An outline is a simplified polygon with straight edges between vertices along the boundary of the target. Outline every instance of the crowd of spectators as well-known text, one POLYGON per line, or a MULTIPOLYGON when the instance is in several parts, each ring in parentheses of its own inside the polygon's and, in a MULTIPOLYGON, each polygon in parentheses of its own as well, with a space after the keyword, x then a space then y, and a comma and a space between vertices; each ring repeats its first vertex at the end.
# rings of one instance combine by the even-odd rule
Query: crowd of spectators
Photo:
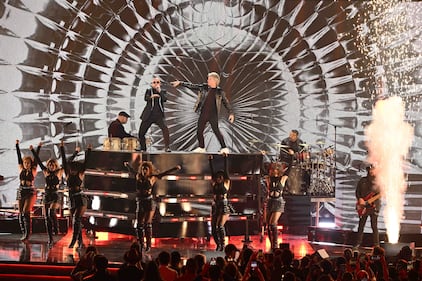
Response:
POLYGON ((395 257, 386 257, 384 249, 380 247, 374 247, 371 253, 360 252, 349 249, 345 249, 342 255, 330 258, 322 254, 320 250, 296 260, 293 253, 290 249, 276 249, 270 253, 252 249, 246 245, 239 251, 234 244, 227 244, 223 253, 208 260, 205 255, 199 254, 183 259, 179 251, 168 252, 164 250, 160 252, 156 258, 147 258, 142 253, 139 244, 135 242, 123 255, 123 262, 114 276, 108 270, 108 261, 106 257, 98 252, 94 246, 89 246, 71 273, 72 280, 92 281, 96 280, 109 281, 224 281, 332 281, 379 281, 383 280, 416 281, 422 280, 422 268, 420 264, 421 259, 414 256, 412 250, 406 245, 395 257))

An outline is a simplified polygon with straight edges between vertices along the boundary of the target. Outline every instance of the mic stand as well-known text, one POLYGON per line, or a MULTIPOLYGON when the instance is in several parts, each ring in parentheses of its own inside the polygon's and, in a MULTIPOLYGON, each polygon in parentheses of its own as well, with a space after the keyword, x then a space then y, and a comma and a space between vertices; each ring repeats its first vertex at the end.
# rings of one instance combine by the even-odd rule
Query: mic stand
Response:
POLYGON ((333 157, 334 165, 333 169, 334 169, 332 173, 334 181, 333 180, 334 197, 335 195, 336 183, 336 179, 337 161, 337 125, 332 124, 329 122, 327 122, 327 125, 329 125, 333 126, 334 130, 334 153, 333 157))

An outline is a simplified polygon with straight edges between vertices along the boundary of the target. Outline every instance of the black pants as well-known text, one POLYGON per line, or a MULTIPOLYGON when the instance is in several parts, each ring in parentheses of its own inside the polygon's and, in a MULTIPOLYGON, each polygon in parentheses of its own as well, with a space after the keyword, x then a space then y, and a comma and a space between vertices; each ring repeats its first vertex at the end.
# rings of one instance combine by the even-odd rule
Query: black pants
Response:
POLYGON ((203 134, 205 129, 206 123, 209 122, 213 131, 217 138, 221 146, 221 148, 225 148, 226 146, 224 139, 219 129, 218 122, 218 117, 216 113, 209 116, 206 115, 201 112, 200 116, 198 120, 197 131, 197 138, 199 143, 199 147, 204 148, 205 148, 205 143, 203 134))
POLYGON ((142 150, 146 150, 146 144, 145 135, 148 130, 151 126, 154 123, 159 126, 159 127, 162 131, 164 140, 164 144, 165 148, 169 148, 169 130, 167 126, 163 117, 159 116, 152 116, 147 119, 148 120, 143 120, 140 126, 139 133, 139 138, 141 149, 142 150))
POLYGON ((371 222, 371 226, 373 233, 373 245, 378 247, 379 243, 379 234, 377 224, 378 218, 378 214, 376 213, 371 213, 361 216, 359 219, 358 233, 356 245, 360 245, 362 241, 364 228, 368 217, 369 215, 371 222))

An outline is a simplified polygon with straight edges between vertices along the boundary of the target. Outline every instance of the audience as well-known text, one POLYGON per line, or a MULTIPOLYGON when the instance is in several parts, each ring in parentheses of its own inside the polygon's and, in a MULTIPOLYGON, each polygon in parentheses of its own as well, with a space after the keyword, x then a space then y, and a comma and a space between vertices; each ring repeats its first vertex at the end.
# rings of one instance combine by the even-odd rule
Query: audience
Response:
POLYGON ((108 260, 104 255, 98 254, 94 257, 94 273, 83 278, 84 281, 115 281, 115 278, 109 273, 107 269, 108 265, 108 260))
POLYGON ((140 281, 143 276, 143 268, 141 263, 142 257, 141 253, 139 251, 135 244, 135 247, 132 247, 125 253, 123 258, 124 262, 118 271, 118 280, 133 281, 140 281))
POLYGON ((422 281, 422 272, 419 259, 415 259, 409 247, 403 247, 392 262, 387 263, 384 249, 378 246, 373 248, 372 253, 354 252, 350 249, 345 249, 341 256, 329 258, 322 258, 317 251, 310 255, 306 255, 300 259, 294 259, 294 253, 289 249, 281 249, 277 248, 274 252, 266 253, 249 248, 245 245, 239 255, 236 245, 228 244, 225 249, 225 255, 214 257, 208 263, 204 254, 198 254, 193 257, 187 257, 186 264, 182 266, 182 260, 180 251, 173 251, 171 254, 165 250, 160 252, 156 259, 152 258, 145 266, 142 262, 143 257, 139 246, 135 242, 123 256, 123 262, 114 278, 107 269, 108 261, 104 255, 98 254, 97 249, 93 246, 88 247, 85 253, 75 267, 71 274, 72 280, 94 281, 98 280, 107 281, 113 280, 124 281, 153 281, 249 281, 253 280, 264 281, 387 281, 422 281))
POLYGON ((182 264, 181 255, 179 251, 172 251, 170 255, 170 268, 175 270, 178 274, 179 275, 181 274, 182 264))
POLYGON ((169 267, 170 259, 170 254, 166 251, 161 251, 158 256, 159 268, 159 272, 162 280, 167 281, 173 281, 177 279, 178 275, 177 271, 169 267))
POLYGON ((197 267, 196 262, 194 258, 188 258, 186 264, 184 267, 183 273, 181 275, 178 279, 175 280, 179 281, 194 281, 197 275, 197 267))
POLYGON ((94 271, 94 257, 98 254, 97 250, 95 246, 88 246, 86 249, 84 254, 77 263, 75 267, 73 269, 71 273, 71 279, 75 281, 79 281, 84 279, 83 278, 87 276, 92 274, 94 271))
MULTIPOLYGON (((153 281, 151 280, 158 281, 163 281, 163 279, 161 278, 157 263, 153 260, 147 263, 144 274, 143 281, 153 281)), ((120 280, 118 281, 122 281, 124 280, 120 280)))

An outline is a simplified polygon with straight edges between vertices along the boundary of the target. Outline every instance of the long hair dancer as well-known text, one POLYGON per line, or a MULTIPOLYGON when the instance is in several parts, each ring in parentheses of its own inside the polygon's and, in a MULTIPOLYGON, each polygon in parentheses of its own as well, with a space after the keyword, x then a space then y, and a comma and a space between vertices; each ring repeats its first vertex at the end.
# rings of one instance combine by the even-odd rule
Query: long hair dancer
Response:
POLYGON ((208 158, 212 177, 212 183, 211 181, 213 196, 213 202, 212 207, 211 220, 212 234, 214 239, 217 246, 216 251, 224 251, 225 237, 226 234, 225 229, 225 224, 229 217, 231 211, 231 207, 228 201, 228 193, 231 186, 231 182, 229 177, 228 168, 228 156, 225 152, 223 155, 224 159, 224 170, 214 171, 213 162, 213 156, 210 154, 208 158))
POLYGON ((78 247, 83 247, 82 230, 82 219, 85 212, 87 208, 88 198, 86 194, 84 194, 83 187, 84 174, 85 170, 85 165, 89 158, 91 149, 90 145, 85 153, 85 158, 83 162, 74 161, 75 158, 80 151, 80 147, 77 147, 72 155, 69 159, 66 159, 64 146, 64 142, 62 140, 61 146, 61 150, 63 165, 64 170, 66 174, 66 179, 67 185, 69 192, 70 206, 70 210, 73 220, 73 231, 71 243, 69 244, 69 248, 73 248, 76 242, 78 242, 78 247))
POLYGON ((64 170, 59 164, 57 160, 52 158, 48 159, 45 167, 39 157, 39 153, 42 143, 40 142, 38 146, 38 153, 34 150, 32 146, 30 148, 33 154, 35 159, 42 171, 44 175, 45 179, 45 189, 43 197, 44 210, 45 216, 45 223, 48 235, 48 243, 51 244, 54 242, 53 237, 53 232, 56 236, 58 233, 58 228, 57 211, 60 207, 61 202, 58 190, 63 176, 64 170))
POLYGON ((16 140, 16 149, 18 161, 19 174, 19 178, 20 184, 17 193, 18 208, 19 212, 18 218, 21 231, 23 235, 20 241, 26 242, 29 238, 31 230, 31 223, 30 214, 36 199, 36 189, 34 185, 35 178, 37 173, 37 164, 32 157, 28 156, 22 157, 19 145, 19 140, 16 140))
POLYGON ((174 167, 161 173, 157 174, 154 165, 149 161, 143 161, 136 172, 128 162, 124 162, 124 164, 127 168, 130 174, 135 177, 136 183, 136 219, 137 223, 136 228, 136 235, 140 245, 141 249, 148 251, 151 249, 152 230, 152 222, 157 204, 156 199, 156 188, 157 180, 162 178, 163 176, 171 174, 173 172, 181 169, 180 164, 174 167), (145 239, 146 245, 145 247, 144 241, 145 239))

